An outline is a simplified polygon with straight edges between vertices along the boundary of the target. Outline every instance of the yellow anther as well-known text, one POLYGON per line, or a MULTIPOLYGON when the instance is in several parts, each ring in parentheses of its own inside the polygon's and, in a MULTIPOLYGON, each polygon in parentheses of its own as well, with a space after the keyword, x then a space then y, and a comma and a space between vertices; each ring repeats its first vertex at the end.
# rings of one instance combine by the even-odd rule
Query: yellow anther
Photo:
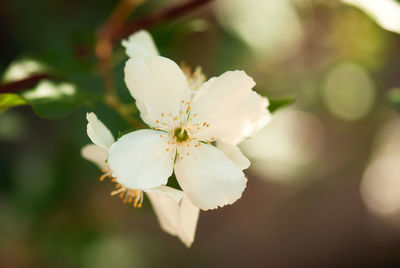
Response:
POLYGON ((156 120, 156 124, 159 124, 159 120, 156 120))
POLYGON ((109 174, 107 173, 105 174, 103 174, 100 178, 99 180, 102 181, 107 177, 108 177, 109 174))
POLYGON ((164 113, 161 113, 161 116, 164 117, 164 113))
POLYGON ((178 119, 177 115, 176 117, 173 118, 174 121, 177 121, 178 119))

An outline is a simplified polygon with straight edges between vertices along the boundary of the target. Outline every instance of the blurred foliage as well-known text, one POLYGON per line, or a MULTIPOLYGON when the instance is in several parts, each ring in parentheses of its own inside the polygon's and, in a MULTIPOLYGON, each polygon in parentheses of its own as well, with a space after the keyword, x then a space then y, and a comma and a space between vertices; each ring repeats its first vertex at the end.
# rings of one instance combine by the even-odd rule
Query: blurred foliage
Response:
POLYGON ((7 109, 13 107, 27 104, 27 101, 23 98, 17 94, 7 93, 3 94, 0 94, 0 112, 4 112, 7 109))
POLYGON ((292 104, 296 101, 296 98, 292 97, 293 98, 288 98, 277 100, 269 100, 270 104, 268 107, 268 110, 272 113, 273 113, 278 110, 292 104))

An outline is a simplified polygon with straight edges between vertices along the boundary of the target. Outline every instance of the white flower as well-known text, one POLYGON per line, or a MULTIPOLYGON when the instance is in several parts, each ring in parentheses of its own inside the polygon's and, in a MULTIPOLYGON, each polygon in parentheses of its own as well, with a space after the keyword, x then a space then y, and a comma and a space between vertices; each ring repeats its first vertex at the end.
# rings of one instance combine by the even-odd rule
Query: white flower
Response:
MULTIPOLYGON (((159 186, 154 188, 142 189, 133 189, 121 184, 117 184, 117 189, 110 194, 114 195, 118 194, 126 202, 132 202, 135 207, 141 207, 144 191, 148 196, 154 209, 159 222, 164 231, 179 238, 187 247, 190 247, 194 239, 199 213, 199 209, 192 204, 188 198, 182 191, 166 186, 159 186)), ((95 114, 89 113, 87 116, 88 123, 87 130, 88 135, 94 144, 85 146, 82 150, 82 156, 96 164, 101 169, 106 173, 101 178, 101 181, 106 177, 111 175, 110 168, 106 162, 109 146, 114 143, 114 138, 111 133, 100 120, 98 120, 95 114)))
POLYGON ((125 68, 125 81, 131 94, 135 99, 142 118, 152 129, 138 130, 123 136, 110 147, 108 161, 113 176, 122 184, 129 188, 144 189, 165 185, 174 171, 180 186, 194 205, 204 210, 211 209, 233 203, 241 197, 247 181, 242 171, 251 164, 235 145, 266 124, 271 119, 267 107, 269 101, 251 90, 256 83, 244 71, 229 71, 202 84, 195 94, 191 94, 187 79, 179 67, 172 61, 167 58, 158 56, 150 35, 142 30, 124 42, 128 55, 134 56, 127 61, 125 68), (217 146, 210 144, 215 141, 217 146))

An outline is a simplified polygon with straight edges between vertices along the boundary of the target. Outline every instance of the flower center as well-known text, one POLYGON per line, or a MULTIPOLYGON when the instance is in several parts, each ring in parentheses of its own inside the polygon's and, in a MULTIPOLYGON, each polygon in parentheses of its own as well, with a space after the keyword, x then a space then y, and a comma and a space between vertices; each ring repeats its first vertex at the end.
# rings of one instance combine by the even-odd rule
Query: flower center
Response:
POLYGON ((184 142, 188 140, 189 138, 189 136, 186 129, 181 127, 177 127, 179 128, 175 128, 173 132, 174 136, 175 137, 177 142, 184 142))

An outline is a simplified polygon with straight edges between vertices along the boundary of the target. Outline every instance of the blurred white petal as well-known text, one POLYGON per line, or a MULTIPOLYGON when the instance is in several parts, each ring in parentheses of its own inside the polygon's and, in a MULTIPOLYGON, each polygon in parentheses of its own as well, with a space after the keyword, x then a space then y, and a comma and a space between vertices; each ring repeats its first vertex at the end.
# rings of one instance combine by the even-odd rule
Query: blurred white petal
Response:
POLYGON ((149 190, 145 190, 152 204, 161 227, 164 231, 179 238, 187 247, 190 247, 194 239, 199 213, 199 209, 193 205, 183 192, 166 186, 162 186, 149 190))
POLYGON ((400 34, 400 4, 394 0, 343 0, 343 2, 354 6, 358 8, 364 12, 377 22, 381 27, 389 31, 395 32, 400 34))
POLYGON ((289 0, 220 0, 215 2, 217 17, 223 26, 237 35, 247 44, 259 54, 268 57, 286 57, 292 53, 298 45, 301 40, 303 35, 301 25, 296 11, 289 0))

